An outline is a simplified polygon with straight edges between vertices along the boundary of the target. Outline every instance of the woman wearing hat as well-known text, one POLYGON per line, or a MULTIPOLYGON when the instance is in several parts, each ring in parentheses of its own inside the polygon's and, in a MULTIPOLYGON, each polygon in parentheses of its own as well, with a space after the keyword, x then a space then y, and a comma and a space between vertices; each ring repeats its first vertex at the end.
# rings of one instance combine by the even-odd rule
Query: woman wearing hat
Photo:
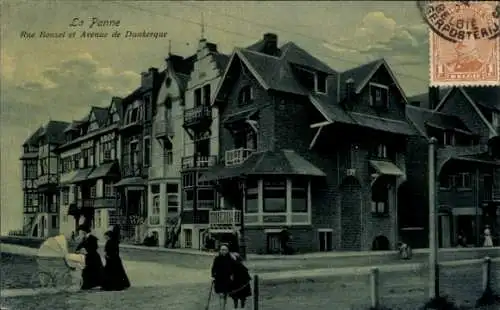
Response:
POLYGON ((78 228, 79 232, 83 232, 85 234, 81 243, 77 246, 76 251, 80 251, 81 249, 85 249, 85 267, 82 271, 82 278, 83 282, 81 288, 83 290, 88 290, 102 285, 102 273, 103 267, 101 258, 97 251, 98 247, 98 238, 91 234, 90 226, 84 224, 78 228))
POLYGON ((107 240, 105 246, 105 255, 106 263, 104 269, 104 279, 102 287, 104 291, 105 290, 112 291, 123 290, 130 287, 130 282, 125 270, 121 259, 119 255, 120 231, 120 227, 117 225, 115 225, 112 230, 107 231, 105 234, 107 240))

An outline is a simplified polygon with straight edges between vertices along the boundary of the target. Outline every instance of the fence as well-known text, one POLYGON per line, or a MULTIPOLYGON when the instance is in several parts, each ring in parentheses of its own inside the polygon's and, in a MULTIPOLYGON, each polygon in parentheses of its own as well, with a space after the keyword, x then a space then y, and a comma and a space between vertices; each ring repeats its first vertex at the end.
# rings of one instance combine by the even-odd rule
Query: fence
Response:
MULTIPOLYGON (((319 273, 315 276, 292 278, 278 280, 257 275, 253 277, 253 310, 286 309, 292 310, 308 308, 312 310, 335 309, 381 309, 382 307, 390 309, 420 309, 428 299, 428 267, 423 264, 411 270, 398 270, 389 266, 369 268, 364 267, 357 270, 329 276, 327 272, 319 273)), ((451 262, 440 266, 440 286, 441 296, 447 296, 459 304, 466 306, 473 306, 488 286, 496 293, 500 293, 500 269, 496 259, 493 261, 487 257, 482 260, 470 260, 466 262, 451 262)))

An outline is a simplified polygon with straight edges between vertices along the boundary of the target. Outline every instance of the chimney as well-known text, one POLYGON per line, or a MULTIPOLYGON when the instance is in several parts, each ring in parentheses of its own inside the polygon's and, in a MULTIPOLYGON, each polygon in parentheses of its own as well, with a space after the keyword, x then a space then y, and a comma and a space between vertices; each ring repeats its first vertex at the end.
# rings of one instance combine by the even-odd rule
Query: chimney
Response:
POLYGON ((158 69, 159 68, 150 67, 147 72, 142 72, 141 75, 141 86, 148 88, 153 87, 153 83, 157 80, 159 74, 158 69))
POLYGON ((434 110, 437 106, 438 105, 440 100, 439 95, 440 90, 439 87, 431 87, 430 85, 428 92, 428 108, 432 110, 434 110))
POLYGON ((264 47, 262 52, 269 55, 276 56, 278 53, 278 37, 276 34, 272 33, 265 33, 263 36, 264 47))
POLYGON ((353 99, 354 91, 354 79, 350 78, 345 82, 346 86, 346 99, 349 101, 353 99))

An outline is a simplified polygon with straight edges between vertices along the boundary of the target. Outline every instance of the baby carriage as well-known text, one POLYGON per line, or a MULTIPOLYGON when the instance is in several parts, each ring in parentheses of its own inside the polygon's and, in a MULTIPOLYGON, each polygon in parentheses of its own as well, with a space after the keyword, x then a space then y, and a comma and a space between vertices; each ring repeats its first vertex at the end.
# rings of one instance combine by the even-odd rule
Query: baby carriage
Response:
POLYGON ((84 268, 85 264, 84 256, 80 254, 72 254, 68 253, 68 246, 67 241, 64 235, 60 235, 49 238, 43 242, 38 251, 36 259, 37 259, 38 272, 34 273, 31 280, 33 287, 50 288, 63 288, 67 289, 73 287, 79 287, 81 283, 80 271, 84 268))

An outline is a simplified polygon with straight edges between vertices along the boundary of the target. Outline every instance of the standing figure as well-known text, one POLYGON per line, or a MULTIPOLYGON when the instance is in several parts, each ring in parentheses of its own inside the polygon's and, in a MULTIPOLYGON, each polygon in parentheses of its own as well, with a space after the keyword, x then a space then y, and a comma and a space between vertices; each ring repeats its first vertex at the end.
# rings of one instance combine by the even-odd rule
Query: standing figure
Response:
POLYGON ((279 235, 281 247, 281 254, 287 255, 285 254, 290 254, 289 243, 289 242, 291 239, 291 235, 287 227, 284 227, 281 231, 279 235))
POLYGON ((106 235, 107 241, 105 247, 105 255, 106 263, 104 269, 104 277, 102 286, 103 290, 112 291, 124 290, 130 287, 130 282, 125 270, 121 259, 119 255, 120 231, 119 225, 115 225, 112 230, 106 232, 105 237, 106 235))
POLYGON ((81 288, 83 290, 88 290, 102 285, 102 275, 103 267, 101 258, 97 251, 98 247, 98 239, 92 234, 89 226, 85 224, 80 226, 78 230, 85 234, 81 243, 77 246, 76 251, 80 251, 81 249, 85 249, 85 266, 82 272, 82 278, 83 282, 81 288))
POLYGON ((248 271, 247 267, 243 263, 241 256, 236 253, 231 253, 234 260, 233 275, 233 279, 231 283, 231 290, 229 294, 233 300, 234 304, 234 308, 238 309, 239 304, 241 309, 245 309, 246 299, 252 295, 251 290, 251 278, 248 271))
POLYGON ((234 259, 230 255, 228 246, 224 244, 220 246, 219 253, 214 259, 211 271, 212 279, 214 282, 214 287, 215 293, 221 297, 223 308, 224 310, 227 302, 227 297, 231 289, 231 283, 233 276, 233 271, 235 263, 234 259))
POLYGON ((493 247, 493 241, 491 232, 490 227, 489 225, 486 225, 484 231, 484 242, 483 246, 486 247, 493 247))

